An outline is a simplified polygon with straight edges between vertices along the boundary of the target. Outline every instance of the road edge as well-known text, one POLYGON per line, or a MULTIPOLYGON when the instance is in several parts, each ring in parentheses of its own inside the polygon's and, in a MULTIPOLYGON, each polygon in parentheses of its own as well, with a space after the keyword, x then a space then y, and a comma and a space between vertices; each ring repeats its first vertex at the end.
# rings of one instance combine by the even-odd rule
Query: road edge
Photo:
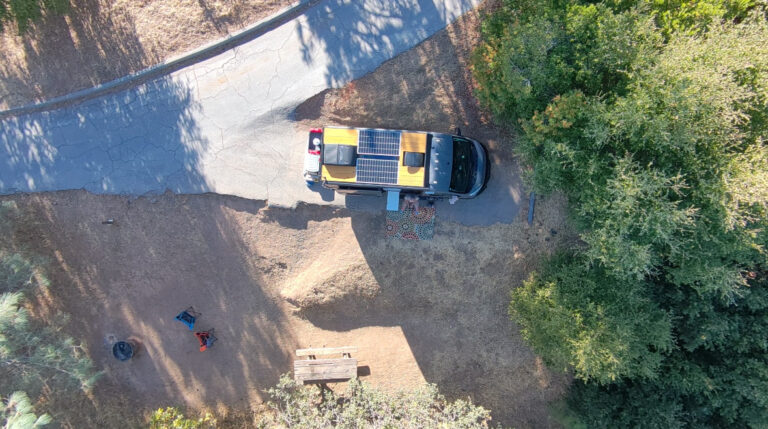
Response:
POLYGON ((139 85, 168 74, 172 73, 188 66, 214 57, 243 44, 253 40, 266 33, 292 20, 322 0, 299 0, 291 5, 264 19, 250 26, 184 54, 167 60, 161 63, 96 86, 84 89, 37 103, 33 103, 0 111, 0 119, 47 111, 61 107, 80 103, 104 95, 139 85))

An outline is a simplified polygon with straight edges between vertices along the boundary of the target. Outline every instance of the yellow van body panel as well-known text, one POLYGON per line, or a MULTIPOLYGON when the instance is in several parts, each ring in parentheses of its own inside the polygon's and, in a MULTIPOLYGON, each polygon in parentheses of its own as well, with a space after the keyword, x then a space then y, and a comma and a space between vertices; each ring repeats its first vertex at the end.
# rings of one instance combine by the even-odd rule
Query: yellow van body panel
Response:
POLYGON ((402 132, 401 137, 399 160, 400 164, 398 178, 398 185, 402 186, 425 187, 425 167, 408 167, 404 165, 404 152, 415 152, 424 154, 426 163, 426 157, 427 135, 423 133, 412 133, 402 132))
MULTIPOLYGON (((359 133, 357 129, 341 128, 325 127, 323 135, 324 143, 341 145, 358 146, 359 133)), ((355 166, 322 165, 322 176, 324 180, 331 182, 339 182, 356 183, 356 170, 355 166)))
POLYGON ((322 178, 329 182, 345 182, 356 183, 356 170, 355 166, 322 165, 322 178))
POLYGON ((358 129, 336 128, 325 127, 324 132, 324 143, 329 144, 347 145, 356 146, 358 145, 358 129))

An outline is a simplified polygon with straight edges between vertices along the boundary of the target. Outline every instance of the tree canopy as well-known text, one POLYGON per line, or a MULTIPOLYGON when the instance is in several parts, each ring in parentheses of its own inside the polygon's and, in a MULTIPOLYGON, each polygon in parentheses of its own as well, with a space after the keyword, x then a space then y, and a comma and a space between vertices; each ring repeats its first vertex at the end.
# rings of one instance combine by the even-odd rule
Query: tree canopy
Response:
POLYGON ((528 181, 537 192, 563 192, 568 198, 573 222, 579 230, 582 243, 547 262, 546 267, 513 291, 509 312, 534 350, 553 368, 572 370, 576 378, 568 403, 576 416, 591 427, 651 427, 702 426, 759 427, 768 426, 768 314, 765 307, 768 228, 768 34, 764 10, 751 2, 595 2, 530 0, 523 2, 508 1, 484 22, 484 42, 475 54, 473 65, 479 87, 478 96, 500 121, 519 130, 516 150, 530 169, 528 181))
POLYGON ((2 408, 0 411, 0 423, 2 423, 4 429, 33 429, 40 428, 50 423, 51 419, 49 415, 45 414, 38 416, 35 413, 32 405, 26 393, 19 391, 12 394, 1 404, 2 408))
POLYGON ((40 393, 44 388, 63 393, 69 388, 88 389, 99 375, 93 369, 91 362, 74 339, 62 334, 53 326, 48 325, 43 321, 32 317, 28 309, 30 298, 37 288, 46 287, 48 282, 44 274, 44 263, 40 258, 22 251, 13 243, 14 228, 24 216, 12 203, 0 202, 0 381, 0 397, 8 398, 0 422, 10 428, 37 427, 51 421, 47 414, 36 418, 27 392, 40 393))

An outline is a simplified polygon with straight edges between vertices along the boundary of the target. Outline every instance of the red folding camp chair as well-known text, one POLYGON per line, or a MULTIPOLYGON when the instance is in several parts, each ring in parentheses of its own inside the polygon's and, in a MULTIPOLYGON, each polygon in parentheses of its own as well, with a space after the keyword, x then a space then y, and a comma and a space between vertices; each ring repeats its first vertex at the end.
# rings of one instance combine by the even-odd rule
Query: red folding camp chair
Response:
POLYGON ((197 332, 194 334, 197 338, 200 344, 200 352, 206 351, 210 346, 211 348, 213 344, 217 339, 213 334, 213 328, 207 331, 197 332))

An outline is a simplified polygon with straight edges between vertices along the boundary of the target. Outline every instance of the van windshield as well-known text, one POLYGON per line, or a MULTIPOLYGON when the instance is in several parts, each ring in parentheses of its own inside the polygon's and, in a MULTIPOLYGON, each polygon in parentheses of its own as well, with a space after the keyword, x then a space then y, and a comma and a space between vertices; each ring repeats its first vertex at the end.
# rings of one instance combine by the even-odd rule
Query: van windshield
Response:
POLYGON ((449 190, 456 193, 466 193, 470 191, 474 182, 475 176, 475 164, 472 143, 464 139, 453 137, 453 166, 449 190))

